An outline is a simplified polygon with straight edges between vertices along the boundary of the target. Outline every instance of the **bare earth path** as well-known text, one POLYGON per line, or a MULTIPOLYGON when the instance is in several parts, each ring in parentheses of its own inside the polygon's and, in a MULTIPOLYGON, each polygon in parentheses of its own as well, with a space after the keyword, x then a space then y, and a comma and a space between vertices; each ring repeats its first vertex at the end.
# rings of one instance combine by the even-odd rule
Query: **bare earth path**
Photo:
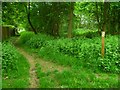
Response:
POLYGON ((38 81, 37 76, 35 70, 35 63, 36 63, 33 57, 27 54, 23 49, 19 48, 17 48, 20 53, 27 59, 30 65, 30 71, 29 69, 30 77, 30 81, 29 79, 30 83, 29 81, 30 85, 29 88, 38 88, 38 81))
POLYGON ((38 57, 34 54, 32 52, 32 55, 28 54, 25 50, 19 47, 17 47, 18 51, 25 57, 26 57, 26 58, 28 61, 30 65, 30 71, 29 69, 30 77, 30 86, 28 87, 33 88, 39 88, 38 85, 39 85, 39 81, 37 77, 37 75, 35 71, 36 69, 35 65, 36 63, 40 64, 41 68, 42 71, 45 72, 57 70, 58 72, 62 72, 63 70, 67 70, 71 68, 67 67, 64 67, 62 66, 49 61, 46 61, 38 57))

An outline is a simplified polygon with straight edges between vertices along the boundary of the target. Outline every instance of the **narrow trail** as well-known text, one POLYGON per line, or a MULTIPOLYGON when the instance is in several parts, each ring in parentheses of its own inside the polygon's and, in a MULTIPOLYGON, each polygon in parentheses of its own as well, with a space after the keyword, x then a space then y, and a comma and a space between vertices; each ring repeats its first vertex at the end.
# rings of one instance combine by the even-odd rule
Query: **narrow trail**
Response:
MULTIPOLYGON (((50 71, 51 72, 57 70, 58 72, 62 72, 62 71, 70 69, 68 68, 70 67, 66 67, 53 63, 54 62, 44 60, 37 57, 38 58, 36 58, 37 62, 41 65, 42 72, 46 72, 50 71)), ((36 56, 37 55, 33 56, 34 57, 36 57, 36 56)))
POLYGON ((37 75, 35 71, 36 69, 35 65, 36 63, 40 64, 40 65, 42 72, 49 72, 50 71, 51 72, 57 70, 59 72, 61 72, 65 70, 70 70, 70 68, 69 67, 65 67, 54 63, 53 62, 44 60, 40 58, 36 55, 34 53, 30 54, 23 49, 19 47, 16 47, 21 54, 25 57, 26 57, 26 58, 30 64, 30 71, 29 69, 30 77, 30 88, 38 88, 39 82, 40 84, 38 77, 37 79, 37 75))
POLYGON ((29 88, 38 88, 38 85, 39 81, 37 77, 37 75, 35 71, 36 70, 35 67, 35 63, 36 63, 33 57, 29 55, 23 50, 21 48, 17 48, 17 49, 28 61, 30 65, 30 71, 29 69, 30 77, 29 81, 31 82, 29 82, 30 84, 29 88))

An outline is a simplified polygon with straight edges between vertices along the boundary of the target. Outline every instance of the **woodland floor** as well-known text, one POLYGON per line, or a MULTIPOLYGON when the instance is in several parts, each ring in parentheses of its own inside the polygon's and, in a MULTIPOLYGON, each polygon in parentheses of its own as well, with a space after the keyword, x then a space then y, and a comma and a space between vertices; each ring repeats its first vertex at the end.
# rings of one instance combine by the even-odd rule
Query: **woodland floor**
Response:
POLYGON ((96 73, 95 73, 90 70, 90 71, 84 68, 77 69, 73 70, 73 67, 68 66, 64 66, 53 62, 49 60, 46 60, 37 55, 36 53, 27 51, 24 47, 17 45, 17 42, 19 38, 16 38, 13 43, 18 51, 27 59, 30 66, 29 73, 29 84, 28 88, 42 88, 46 87, 46 85, 50 87, 58 88, 62 88, 64 84, 65 85, 69 85, 69 87, 79 87, 77 86, 84 87, 114 87, 112 86, 116 87, 116 84, 118 80, 118 78, 117 74, 101 73, 100 72, 96 73), (38 70, 38 66, 40 67, 40 71, 41 73, 42 71, 42 75, 38 75, 41 74, 38 70), (80 83, 80 85, 76 86, 77 84, 76 82, 80 83), (70 72, 68 73, 62 73, 65 71, 70 72), (65 76, 65 78, 63 74, 67 75, 65 76), (63 75, 63 78, 60 76, 63 75), (45 75, 43 75, 44 72, 45 75), (57 75, 56 73, 57 70, 57 75), (49 84, 50 82, 50 86, 49 84), (71 74, 73 75, 70 75, 71 74), (51 80, 53 81, 50 81, 51 80))
MULTIPOLYGON (((54 63, 49 61, 44 60, 40 58, 36 55, 32 53, 33 54, 30 54, 23 49, 19 47, 17 47, 17 49, 25 58, 26 56, 26 58, 28 61, 30 65, 30 70, 29 71, 30 75, 30 79, 29 80, 30 86, 28 87, 33 88, 39 88, 38 83, 40 83, 37 77, 36 70, 36 66, 35 66, 37 63, 40 64, 42 72, 49 72, 47 71, 51 72, 57 70, 58 72, 62 72, 64 70, 70 70, 70 67, 65 67, 54 63)), ((52 79, 52 74, 51 77, 52 79)))

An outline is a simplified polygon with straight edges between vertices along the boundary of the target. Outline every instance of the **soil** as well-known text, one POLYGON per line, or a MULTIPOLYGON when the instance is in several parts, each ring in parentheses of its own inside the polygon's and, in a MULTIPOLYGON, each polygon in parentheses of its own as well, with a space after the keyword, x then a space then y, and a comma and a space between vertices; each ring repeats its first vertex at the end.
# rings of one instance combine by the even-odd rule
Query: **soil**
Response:
POLYGON ((30 77, 29 81, 30 85, 29 88, 39 88, 38 84, 39 86, 39 82, 40 83, 38 78, 37 77, 36 70, 36 66, 35 68, 36 63, 40 64, 40 65, 42 72, 52 72, 56 70, 59 72, 63 72, 62 71, 70 69, 69 67, 65 67, 61 65, 59 65, 50 61, 47 61, 42 59, 36 55, 34 53, 30 54, 23 49, 24 48, 17 47, 18 51, 25 57, 26 57, 26 58, 28 61, 30 65, 30 71, 29 69, 30 77))

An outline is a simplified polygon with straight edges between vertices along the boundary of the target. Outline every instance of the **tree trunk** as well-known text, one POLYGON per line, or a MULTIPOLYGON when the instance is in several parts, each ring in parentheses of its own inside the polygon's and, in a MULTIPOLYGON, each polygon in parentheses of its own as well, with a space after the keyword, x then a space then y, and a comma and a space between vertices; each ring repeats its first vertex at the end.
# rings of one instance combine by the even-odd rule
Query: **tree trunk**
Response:
POLYGON ((104 38, 105 37, 106 25, 107 16, 107 12, 108 8, 107 9, 107 4, 106 0, 104 2, 104 7, 103 18, 104 22, 103 20, 103 25, 102 38, 102 49, 101 50, 102 58, 104 58, 105 43, 104 38))
POLYGON ((103 20, 103 31, 106 31, 106 26, 107 14, 107 5, 108 1, 107 3, 106 0, 104 2, 104 7, 103 18, 104 22, 103 20))
POLYGON ((53 22, 52 25, 52 35, 56 37, 59 36, 59 24, 60 20, 59 16, 60 14, 58 5, 59 7, 60 5, 58 4, 61 4, 57 2, 53 2, 52 5, 52 11, 54 14, 52 21, 53 22))
POLYGON ((110 16, 111 18, 110 9, 110 2, 108 2, 108 7, 107 18, 108 16, 107 21, 108 21, 107 25, 108 29, 107 27, 108 30, 106 31, 110 32, 110 18, 111 20, 110 16))
POLYGON ((98 33, 100 34, 101 31, 100 24, 99 16, 98 11, 98 2, 96 2, 96 17, 98 24, 98 33))
POLYGON ((71 38, 72 36, 72 26, 73 24, 72 23, 73 19, 72 21, 73 17, 74 4, 72 1, 70 4, 70 11, 69 16, 68 29, 68 38, 71 38))
POLYGON ((101 6, 100 4, 100 26, 101 32, 103 29, 103 15, 104 17, 103 12, 103 6, 102 2, 100 2, 101 6))
POLYGON ((37 33, 30 20, 30 1, 28 4, 28 21, 34 33, 37 34, 37 33))

